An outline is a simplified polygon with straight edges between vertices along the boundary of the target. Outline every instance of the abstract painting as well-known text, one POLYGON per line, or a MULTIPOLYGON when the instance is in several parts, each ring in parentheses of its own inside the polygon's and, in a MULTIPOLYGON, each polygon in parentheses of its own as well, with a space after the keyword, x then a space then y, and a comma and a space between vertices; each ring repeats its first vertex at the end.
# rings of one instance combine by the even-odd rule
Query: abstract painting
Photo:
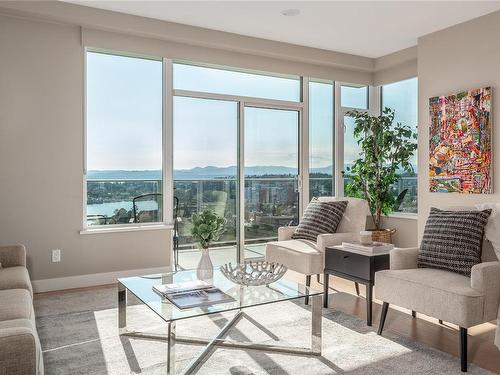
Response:
POLYGON ((481 194, 487 194, 492 193, 492 125, 491 113, 492 93, 491 87, 487 87, 463 92, 453 95, 430 98, 430 114, 429 165, 430 191, 447 193, 451 192, 481 194))

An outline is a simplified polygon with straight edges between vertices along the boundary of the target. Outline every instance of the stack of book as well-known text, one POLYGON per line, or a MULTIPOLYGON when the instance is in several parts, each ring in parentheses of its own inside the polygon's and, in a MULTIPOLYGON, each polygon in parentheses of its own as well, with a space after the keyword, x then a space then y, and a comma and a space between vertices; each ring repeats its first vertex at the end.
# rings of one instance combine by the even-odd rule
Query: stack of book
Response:
POLYGON ((369 245, 362 244, 358 241, 354 241, 352 242, 343 242, 342 247, 347 250, 353 250, 363 252, 369 254, 376 254, 385 253, 393 249, 395 245, 381 242, 373 242, 369 245))
POLYGON ((190 281, 178 283, 159 285, 152 286, 154 291, 161 296, 167 299, 177 307, 181 309, 193 308, 194 307, 208 306, 221 303, 226 303, 235 301, 235 299, 225 293, 218 288, 201 280, 197 280, 193 281, 190 281))

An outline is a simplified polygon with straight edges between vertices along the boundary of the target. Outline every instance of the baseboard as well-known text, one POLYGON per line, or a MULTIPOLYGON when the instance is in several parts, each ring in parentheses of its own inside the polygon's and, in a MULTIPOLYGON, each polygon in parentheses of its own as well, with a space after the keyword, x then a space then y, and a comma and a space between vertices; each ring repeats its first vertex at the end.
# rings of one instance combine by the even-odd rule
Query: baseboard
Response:
POLYGON ((172 268, 169 266, 164 266, 162 267, 158 267, 142 269, 127 270, 111 272, 73 276, 57 278, 36 280, 32 281, 33 288, 35 293, 87 287, 103 285, 115 283, 118 278, 150 274, 169 272, 172 268))

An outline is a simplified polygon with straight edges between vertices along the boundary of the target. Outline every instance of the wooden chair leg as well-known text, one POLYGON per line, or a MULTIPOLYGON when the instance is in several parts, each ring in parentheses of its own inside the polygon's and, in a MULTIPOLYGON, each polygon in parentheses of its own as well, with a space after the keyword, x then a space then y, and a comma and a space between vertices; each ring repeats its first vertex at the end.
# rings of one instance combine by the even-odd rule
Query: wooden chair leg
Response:
POLYGON ((388 311, 389 303, 385 302, 383 302, 380 319, 377 335, 381 335, 382 333, 388 311))
POLYGON ((467 354, 468 350, 467 339, 468 337, 467 328, 463 328, 461 327, 459 328, 460 334, 460 347, 461 367, 461 371, 463 372, 467 372, 467 366, 468 368, 467 359, 467 354))
MULTIPOLYGON (((306 275, 306 286, 309 287, 310 287, 311 281, 311 275, 306 275)), ((308 305, 309 303, 309 296, 308 294, 305 298, 305 305, 308 305)))
POLYGON ((412 317, 415 318, 416 318, 416 311, 412 310, 412 317))
POLYGON ((360 296, 359 285, 356 281, 355 283, 355 287, 356 293, 358 297, 360 296))

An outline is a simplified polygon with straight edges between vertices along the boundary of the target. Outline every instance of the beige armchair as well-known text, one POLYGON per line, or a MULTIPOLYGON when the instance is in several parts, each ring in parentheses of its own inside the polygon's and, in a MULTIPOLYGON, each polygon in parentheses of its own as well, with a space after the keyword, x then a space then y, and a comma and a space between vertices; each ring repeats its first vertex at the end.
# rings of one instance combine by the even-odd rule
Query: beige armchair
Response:
MULTIPOLYGON (((339 245, 343 242, 357 240, 359 237, 359 232, 366 229, 366 218, 369 213, 368 204, 366 200, 355 198, 320 197, 319 200, 324 202, 333 201, 349 201, 336 233, 319 235, 316 242, 308 240, 290 239, 296 227, 281 227, 278 231, 278 241, 266 243, 266 260, 283 264, 289 269, 306 275, 306 285, 309 286, 311 281, 311 275, 318 275, 324 272, 324 252, 326 247, 339 245)), ((306 298, 306 305, 308 302, 308 298, 306 298)))
POLYGON ((390 270, 378 271, 375 276, 376 293, 377 299, 384 301, 378 331, 378 335, 382 333, 389 305, 392 304, 412 310, 412 314, 415 318, 417 312, 439 319, 440 323, 446 321, 459 326, 460 342, 461 370, 467 372, 467 329, 476 325, 491 321, 496 319, 499 307, 500 293, 500 264, 489 241, 484 241, 482 263, 472 266, 471 278, 444 270, 425 268, 417 268, 418 248, 400 249, 394 249, 390 255, 390 270))

